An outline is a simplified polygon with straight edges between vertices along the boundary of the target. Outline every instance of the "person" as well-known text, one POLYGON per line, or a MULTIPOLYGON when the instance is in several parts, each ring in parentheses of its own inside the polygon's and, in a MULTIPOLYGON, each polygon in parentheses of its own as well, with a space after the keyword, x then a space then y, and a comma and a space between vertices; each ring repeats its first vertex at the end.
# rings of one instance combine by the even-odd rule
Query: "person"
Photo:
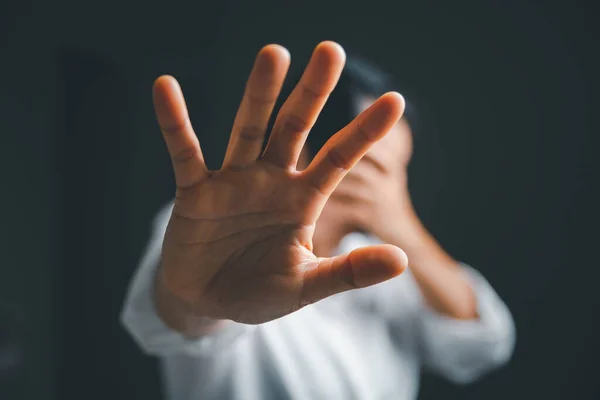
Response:
POLYGON ((161 357, 167 393, 173 399, 416 399, 421 366, 457 382, 466 383, 509 361, 516 340, 510 311, 485 279, 473 269, 451 258, 419 221, 410 200, 405 172, 412 153, 411 124, 403 117, 404 97, 390 90, 375 73, 350 62, 344 67, 345 51, 335 42, 321 42, 315 49, 302 77, 278 112, 265 147, 263 142, 290 63, 289 52, 277 45, 267 45, 258 54, 237 113, 221 170, 209 171, 204 163, 201 147, 190 123, 181 90, 174 78, 165 75, 156 80, 153 91, 156 114, 171 158, 177 187, 175 199, 158 214, 147 251, 133 279, 122 311, 122 322, 145 352, 161 357), (343 110, 356 117, 345 127, 343 110))

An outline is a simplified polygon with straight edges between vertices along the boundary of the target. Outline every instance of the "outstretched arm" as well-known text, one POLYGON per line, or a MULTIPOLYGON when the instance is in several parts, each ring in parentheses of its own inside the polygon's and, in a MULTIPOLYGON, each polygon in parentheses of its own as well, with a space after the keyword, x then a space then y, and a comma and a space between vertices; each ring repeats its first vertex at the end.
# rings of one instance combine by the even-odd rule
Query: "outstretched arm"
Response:
POLYGON ((281 317, 309 304, 343 291, 375 284, 400 274, 406 266, 406 256, 399 248, 390 245, 374 246, 331 258, 317 258, 312 252, 312 237, 316 221, 329 196, 340 181, 376 141, 385 135, 401 116, 404 104, 401 96, 395 93, 385 94, 347 126, 334 135, 305 170, 297 172, 296 164, 307 135, 340 75, 345 57, 340 45, 325 41, 317 47, 301 80, 281 109, 264 153, 260 154, 267 124, 289 64, 289 55, 282 47, 273 45, 263 48, 258 55, 233 127, 223 166, 219 171, 209 171, 204 163, 200 145, 191 125, 180 88, 173 78, 167 76, 157 79, 154 89, 155 110, 172 160, 177 187, 175 204, 165 235, 154 292, 157 312, 167 325, 185 335, 196 336, 214 328, 212 320, 232 320, 248 324, 257 324, 281 317))

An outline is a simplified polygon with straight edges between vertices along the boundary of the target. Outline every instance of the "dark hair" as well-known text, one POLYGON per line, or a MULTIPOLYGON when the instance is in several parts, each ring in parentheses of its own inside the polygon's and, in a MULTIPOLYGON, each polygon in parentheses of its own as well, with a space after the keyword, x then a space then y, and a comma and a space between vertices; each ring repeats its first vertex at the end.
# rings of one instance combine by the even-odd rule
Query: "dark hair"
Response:
MULTIPOLYGON (((347 56, 346 63, 337 85, 331 94, 316 123, 307 138, 307 144, 311 157, 319 151, 331 136, 350 122, 358 114, 359 100, 364 97, 371 97, 376 98, 389 91, 400 90, 390 75, 365 60, 355 56, 347 56)), ((409 125, 414 135, 418 129, 418 121, 416 111, 411 102, 405 96, 406 106, 403 118, 409 125)), ((276 108, 277 112, 300 79, 299 75, 288 81, 279 97, 279 104, 276 108)))

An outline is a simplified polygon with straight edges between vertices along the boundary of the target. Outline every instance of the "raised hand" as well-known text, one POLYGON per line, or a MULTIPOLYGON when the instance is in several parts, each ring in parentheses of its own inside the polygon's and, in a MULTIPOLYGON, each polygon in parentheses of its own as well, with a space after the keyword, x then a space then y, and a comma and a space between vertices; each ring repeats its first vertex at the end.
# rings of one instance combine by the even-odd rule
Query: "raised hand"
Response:
POLYGON ((330 195, 345 175, 361 158, 375 141, 383 137, 401 117, 404 105, 402 97, 396 93, 387 93, 329 140, 304 171, 296 171, 296 164, 309 131, 337 82, 344 65, 345 55, 342 48, 333 42, 323 42, 317 46, 301 79, 279 112, 265 151, 261 152, 269 119, 290 63, 289 52, 277 45, 268 45, 259 52, 247 83, 245 92, 234 122, 226 155, 221 170, 209 171, 204 163, 201 148, 190 122, 181 90, 174 78, 162 75, 154 84, 154 100, 157 117, 172 160, 177 187, 175 204, 165 237, 157 283, 160 293, 166 293, 192 315, 214 319, 227 319, 250 324, 266 322, 293 312, 306 305, 343 291, 372 285, 399 275, 406 267, 407 257, 399 248, 389 245, 371 246, 331 258, 318 258, 313 253, 312 237, 319 215, 330 195))

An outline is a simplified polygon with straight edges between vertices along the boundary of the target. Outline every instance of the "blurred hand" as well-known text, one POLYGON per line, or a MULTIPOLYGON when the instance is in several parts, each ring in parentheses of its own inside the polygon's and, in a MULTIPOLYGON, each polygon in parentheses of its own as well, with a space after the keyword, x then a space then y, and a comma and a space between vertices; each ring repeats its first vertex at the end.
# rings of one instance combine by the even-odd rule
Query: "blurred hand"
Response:
POLYGON ((324 234, 320 231, 332 231, 337 226, 343 226, 342 231, 363 231, 373 234, 386 243, 392 243, 403 247, 405 242, 415 237, 415 226, 418 220, 411 201, 407 185, 407 173, 405 165, 401 165, 397 162, 390 162, 391 157, 386 157, 386 148, 378 145, 385 144, 381 141, 371 148, 367 154, 350 170, 331 195, 321 214, 316 234, 320 237, 324 234))
POLYGON ((158 77, 154 87, 154 100, 157 117, 172 160, 177 186, 175 205, 165 236, 157 285, 195 316, 232 320, 252 324, 265 322, 293 312, 306 305, 343 291, 372 285, 399 275, 407 265, 406 254, 392 245, 371 246, 332 258, 319 258, 314 255, 312 240, 316 222, 331 193, 346 174, 378 139, 382 138, 401 117, 404 105, 402 97, 395 93, 387 93, 329 140, 305 171, 296 171, 296 164, 307 135, 338 79, 346 57, 341 47, 333 42, 323 42, 316 48, 300 81, 278 114, 267 148, 261 156, 261 149, 269 119, 290 63, 288 52, 280 46, 268 45, 259 52, 247 83, 245 93, 235 119, 222 169, 209 172, 204 162, 200 146, 190 122, 181 90, 174 78, 168 76, 158 77))

